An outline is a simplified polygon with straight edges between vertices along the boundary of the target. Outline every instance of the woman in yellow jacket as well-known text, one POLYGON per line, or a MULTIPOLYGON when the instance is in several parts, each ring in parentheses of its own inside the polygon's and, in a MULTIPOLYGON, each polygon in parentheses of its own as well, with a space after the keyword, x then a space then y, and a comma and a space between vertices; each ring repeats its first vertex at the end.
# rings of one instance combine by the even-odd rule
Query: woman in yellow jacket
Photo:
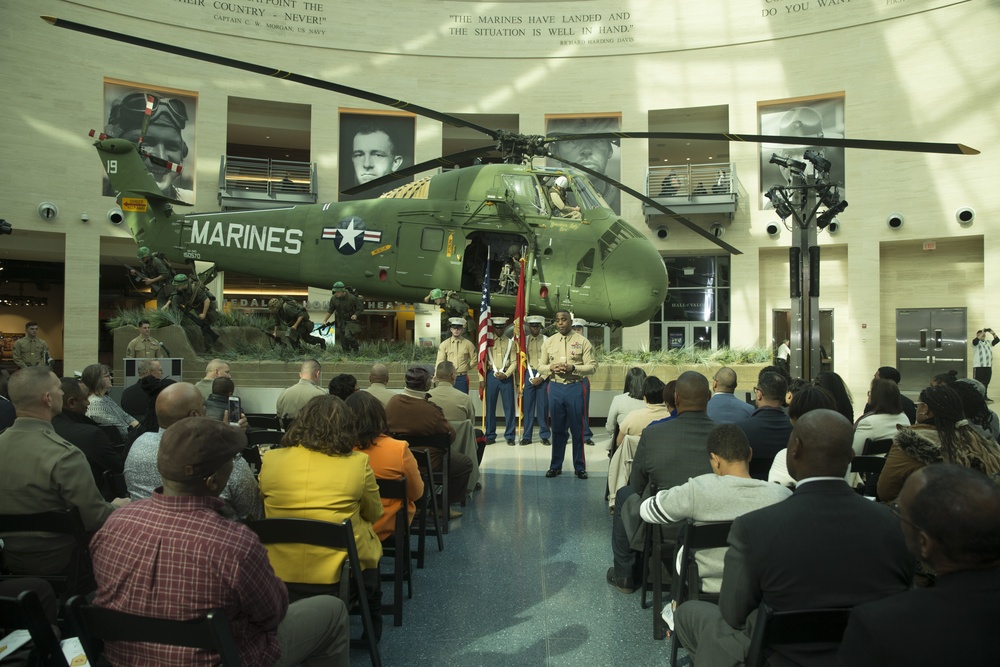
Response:
MULTIPOLYGON (((264 456, 259 481, 266 518, 304 518, 340 523, 346 519, 351 520, 360 561, 367 587, 371 615, 377 631, 381 629, 381 591, 377 569, 383 548, 371 525, 384 514, 377 483, 367 455, 353 450, 357 437, 354 416, 341 399, 331 394, 312 398, 302 410, 282 440, 282 447, 269 450, 264 456)), ((269 558, 277 576, 287 583, 328 585, 339 582, 347 552, 306 545, 277 544, 268 546, 269 558)))

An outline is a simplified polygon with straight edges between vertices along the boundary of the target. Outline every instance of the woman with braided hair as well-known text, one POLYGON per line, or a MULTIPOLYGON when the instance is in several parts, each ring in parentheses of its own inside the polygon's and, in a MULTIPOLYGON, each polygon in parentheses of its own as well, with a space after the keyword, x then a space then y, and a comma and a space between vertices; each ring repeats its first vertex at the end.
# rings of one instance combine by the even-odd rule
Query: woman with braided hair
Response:
POLYGON ((897 497, 907 477, 922 466, 941 462, 954 463, 977 470, 993 478, 1000 473, 1000 446, 994 441, 982 436, 966 418, 960 396, 952 387, 942 385, 928 387, 922 390, 916 403, 917 424, 911 427, 899 428, 878 481, 878 497, 883 502, 891 502, 897 497))

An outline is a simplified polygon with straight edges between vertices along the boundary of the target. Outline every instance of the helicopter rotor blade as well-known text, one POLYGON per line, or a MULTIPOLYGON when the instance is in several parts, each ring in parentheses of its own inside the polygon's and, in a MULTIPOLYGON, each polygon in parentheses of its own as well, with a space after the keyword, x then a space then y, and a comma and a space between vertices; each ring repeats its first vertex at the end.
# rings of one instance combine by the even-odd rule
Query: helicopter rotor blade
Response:
POLYGON ((497 130, 488 128, 452 115, 401 100, 336 83, 291 72, 150 40, 134 36, 115 32, 50 16, 42 16, 44 20, 55 26, 119 42, 254 73, 290 81, 317 88, 348 95, 436 120, 451 126, 469 128, 483 133, 495 139, 500 138, 497 130))
POLYGON ((552 133, 546 136, 545 143, 570 140, 631 138, 640 139, 677 139, 707 141, 745 142, 749 143, 836 147, 873 150, 964 155, 979 155, 979 150, 961 144, 839 138, 825 137, 792 137, 786 136, 724 133, 661 132, 610 132, 588 133, 552 133))
POLYGON ((694 232, 704 237, 729 253, 738 255, 743 253, 693 222, 654 200, 623 184, 594 170, 568 160, 550 154, 546 156, 570 166, 605 182, 634 197, 644 203, 671 217, 694 232))
POLYGON ((364 192, 406 177, 431 169, 439 167, 456 167, 468 160, 492 151, 497 150, 495 145, 489 145, 431 159, 391 173, 368 182, 350 187, 340 192, 345 195, 352 195, 364 192))

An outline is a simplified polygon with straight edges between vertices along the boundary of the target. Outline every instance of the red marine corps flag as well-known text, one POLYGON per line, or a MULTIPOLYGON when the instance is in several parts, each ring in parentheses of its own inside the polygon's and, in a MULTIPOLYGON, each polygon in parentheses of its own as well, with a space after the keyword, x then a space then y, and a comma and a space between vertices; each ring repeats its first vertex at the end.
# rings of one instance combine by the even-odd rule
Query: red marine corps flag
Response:
POLYGON ((515 397, 517 404, 517 412, 519 420, 519 431, 523 420, 523 384, 524 372, 527 362, 524 322, 527 312, 525 285, 526 262, 522 256, 519 260, 519 276, 514 325, 514 338, 517 344, 518 353, 517 358, 517 366, 515 378, 515 397))

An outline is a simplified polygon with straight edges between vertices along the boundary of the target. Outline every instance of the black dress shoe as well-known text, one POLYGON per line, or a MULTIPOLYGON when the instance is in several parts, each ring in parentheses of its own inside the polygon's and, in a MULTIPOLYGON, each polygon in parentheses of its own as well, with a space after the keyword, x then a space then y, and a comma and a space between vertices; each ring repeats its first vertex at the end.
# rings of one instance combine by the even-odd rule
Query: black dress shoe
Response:
POLYGON ((488 445, 493 444, 496 442, 496 438, 495 437, 493 438, 487 438, 486 440, 486 444, 488 445))
POLYGON ((542 438, 540 443, 544 446, 551 446, 551 444, 550 440, 546 438, 542 438))
POLYGON ((515 444, 515 440, 511 439, 507 439, 506 442, 506 444, 510 446, 514 446, 515 444))
POLYGON ((592 439, 587 439, 584 444, 587 446, 595 446, 595 444, 592 439))
POLYGON ((530 445, 532 441, 529 439, 522 439, 520 442, 521 446, 530 445))
POLYGON ((586 470, 581 470, 583 471, 576 471, 575 473, 578 478, 585 480, 589 478, 588 474, 586 470))
POLYGON ((549 478, 553 478, 561 474, 561 470, 554 469, 550 469, 545 473, 545 477, 549 478))

